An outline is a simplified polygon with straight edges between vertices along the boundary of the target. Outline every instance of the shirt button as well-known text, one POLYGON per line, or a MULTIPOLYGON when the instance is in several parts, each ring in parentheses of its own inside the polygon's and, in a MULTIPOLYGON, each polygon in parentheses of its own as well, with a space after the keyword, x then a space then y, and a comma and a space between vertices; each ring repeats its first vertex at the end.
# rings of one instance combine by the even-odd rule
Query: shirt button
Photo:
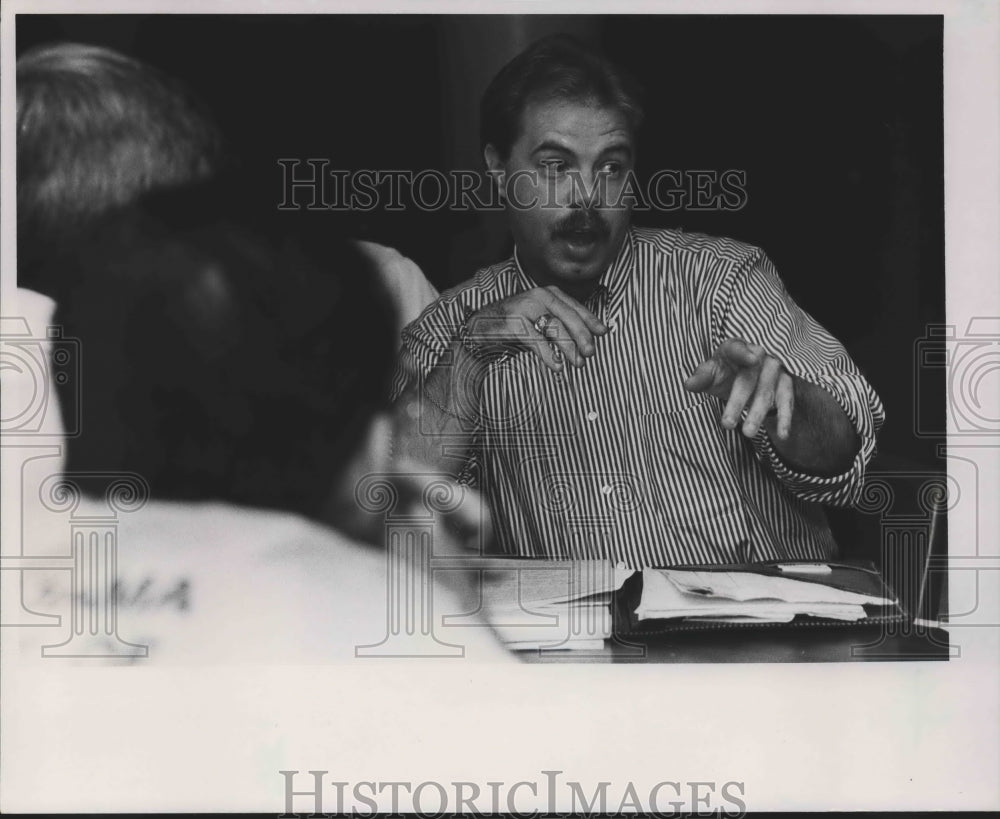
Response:
POLYGON ((587 412, 586 417, 587 421, 594 422, 598 417, 598 412, 594 410, 590 410, 592 411, 587 412))
POLYGON ((606 484, 601 487, 602 493, 607 496, 613 492, 613 486, 606 484))
POLYGON ((616 565, 616 568, 622 570, 627 568, 626 563, 623 561, 618 561, 616 565))

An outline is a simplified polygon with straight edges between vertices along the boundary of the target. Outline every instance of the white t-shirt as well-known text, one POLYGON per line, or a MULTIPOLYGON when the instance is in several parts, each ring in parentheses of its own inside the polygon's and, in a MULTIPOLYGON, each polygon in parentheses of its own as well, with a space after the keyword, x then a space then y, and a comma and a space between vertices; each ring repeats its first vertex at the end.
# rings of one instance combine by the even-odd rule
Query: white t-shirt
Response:
POLYGON ((50 518, 39 525, 29 519, 26 530, 33 533, 32 553, 63 557, 61 567, 23 572, 21 602, 30 612, 62 618, 48 628, 18 629, 23 660, 42 657, 42 648, 71 639, 74 626, 83 636, 96 629, 99 638, 76 639, 79 648, 56 653, 102 657, 112 664, 133 663, 145 666, 259 664, 317 665, 378 662, 380 658, 423 656, 459 661, 509 662, 512 658, 477 615, 478 589, 456 581, 455 571, 434 572, 432 560, 422 565, 401 561, 386 548, 359 543, 332 529, 291 514, 215 503, 150 502, 137 511, 114 513, 115 523, 91 523, 110 513, 106 502, 85 497, 72 512, 41 509, 31 514, 50 518), (92 531, 102 551, 110 547, 104 535, 113 528, 115 554, 86 552, 71 560, 73 529, 88 543, 92 531), (104 610, 104 601, 113 599, 103 577, 116 556, 115 615, 104 610), (444 617, 464 616, 461 627, 449 627, 444 617), (423 597, 408 595, 407 587, 423 590, 423 597), (37 540, 40 536, 50 541, 43 549, 37 540))

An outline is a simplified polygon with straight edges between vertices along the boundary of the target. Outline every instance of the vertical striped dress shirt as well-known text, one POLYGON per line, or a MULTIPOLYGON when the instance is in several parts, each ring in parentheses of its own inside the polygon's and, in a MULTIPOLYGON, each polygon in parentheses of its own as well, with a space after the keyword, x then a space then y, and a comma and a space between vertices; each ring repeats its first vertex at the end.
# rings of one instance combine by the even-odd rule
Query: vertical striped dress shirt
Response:
MULTIPOLYGON (((884 416, 881 401, 838 342, 791 300, 769 259, 757 248, 736 241, 677 231, 632 228, 587 306, 612 329, 595 340, 596 352, 581 370, 567 365, 563 374, 552 373, 529 351, 492 362, 484 382, 467 473, 489 499, 498 546, 508 554, 549 558, 606 559, 631 567, 833 558, 837 550, 821 505, 849 506, 858 499, 884 416), (794 471, 780 459, 763 429, 752 439, 720 425, 724 403, 711 395, 686 392, 684 380, 729 337, 762 346, 794 376, 827 389, 846 412, 862 443, 850 468, 839 476, 819 477, 794 471)), ((405 330, 393 391, 396 397, 419 382, 440 362, 467 314, 533 286, 514 256, 510 260, 479 271, 473 279, 445 293, 405 330)))

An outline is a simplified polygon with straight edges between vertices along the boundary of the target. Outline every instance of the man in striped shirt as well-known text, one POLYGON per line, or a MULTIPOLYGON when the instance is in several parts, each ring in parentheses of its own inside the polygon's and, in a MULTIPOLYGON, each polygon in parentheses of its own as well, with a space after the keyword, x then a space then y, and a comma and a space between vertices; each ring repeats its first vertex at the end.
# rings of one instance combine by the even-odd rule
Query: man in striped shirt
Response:
POLYGON ((821 504, 850 505, 857 499, 884 415, 879 399, 838 342, 792 301, 768 258, 759 249, 734 241, 667 230, 633 229, 623 188, 634 165, 635 135, 642 116, 637 94, 625 74, 574 41, 559 37, 541 40, 502 69, 483 97, 481 136, 486 162, 503 194, 516 246, 514 256, 445 293, 405 330, 394 390, 416 454, 477 482, 489 501, 498 546, 506 553, 552 558, 604 558, 632 567, 834 557, 836 550, 821 504))

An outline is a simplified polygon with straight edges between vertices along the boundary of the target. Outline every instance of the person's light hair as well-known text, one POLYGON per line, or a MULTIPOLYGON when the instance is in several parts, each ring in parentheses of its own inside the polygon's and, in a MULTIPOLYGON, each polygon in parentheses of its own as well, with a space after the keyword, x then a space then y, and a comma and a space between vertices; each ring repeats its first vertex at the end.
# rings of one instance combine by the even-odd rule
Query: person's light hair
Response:
POLYGON ((94 217, 115 206, 126 204, 145 191, 194 181, 211 175, 221 162, 222 141, 213 120, 191 94, 178 83, 152 67, 107 48, 73 43, 61 43, 31 49, 18 59, 16 69, 18 252, 19 283, 58 298, 59 282, 39 281, 37 271, 49 248, 84 233, 94 217))

